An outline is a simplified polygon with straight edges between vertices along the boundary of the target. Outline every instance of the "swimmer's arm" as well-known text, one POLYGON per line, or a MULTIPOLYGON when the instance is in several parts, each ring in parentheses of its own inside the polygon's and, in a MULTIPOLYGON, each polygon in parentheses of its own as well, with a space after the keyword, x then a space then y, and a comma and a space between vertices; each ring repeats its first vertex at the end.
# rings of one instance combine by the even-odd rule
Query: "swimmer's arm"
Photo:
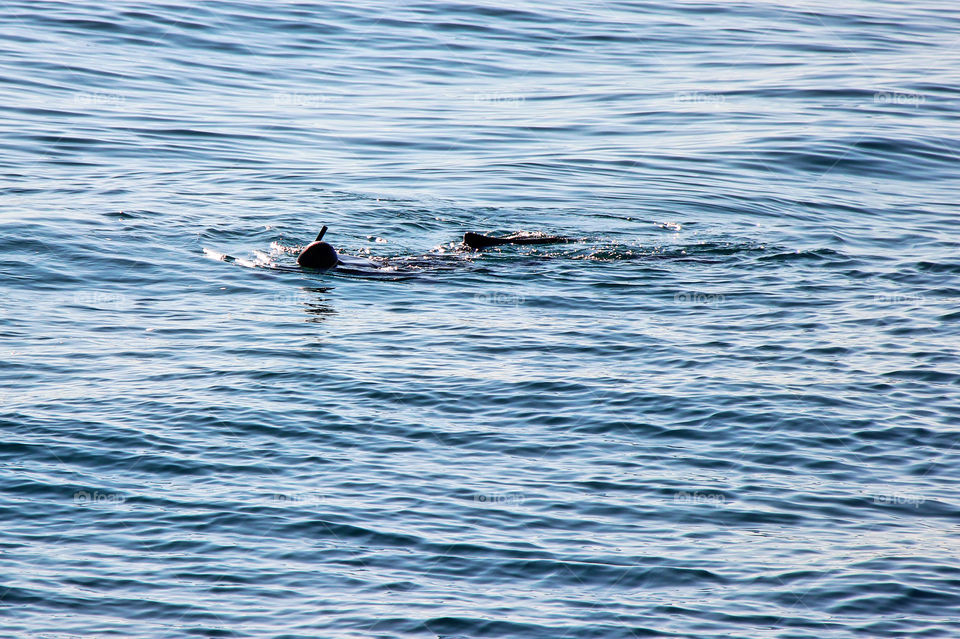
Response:
POLYGON ((498 246, 508 244, 545 244, 566 243, 576 241, 571 238, 556 236, 516 235, 504 237, 493 237, 471 232, 466 232, 462 243, 474 249, 480 249, 492 246, 498 246))

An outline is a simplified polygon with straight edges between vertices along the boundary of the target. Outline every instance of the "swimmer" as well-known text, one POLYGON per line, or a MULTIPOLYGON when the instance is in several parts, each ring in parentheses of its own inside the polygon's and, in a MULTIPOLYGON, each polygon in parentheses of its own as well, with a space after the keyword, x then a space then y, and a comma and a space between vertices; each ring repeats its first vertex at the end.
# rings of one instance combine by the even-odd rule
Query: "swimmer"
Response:
MULTIPOLYGON (((327 226, 323 225, 315 241, 304 248, 297 258, 297 262, 300 267, 326 271, 341 265, 354 266, 360 266, 353 263, 353 259, 346 263, 338 254, 331 244, 321 241, 327 230, 327 226)), ((558 236, 543 236, 515 234, 504 237, 493 237, 471 232, 466 232, 463 239, 463 244, 472 249, 477 250, 493 246, 498 246, 508 244, 546 244, 565 243, 575 241, 570 238, 558 236)))

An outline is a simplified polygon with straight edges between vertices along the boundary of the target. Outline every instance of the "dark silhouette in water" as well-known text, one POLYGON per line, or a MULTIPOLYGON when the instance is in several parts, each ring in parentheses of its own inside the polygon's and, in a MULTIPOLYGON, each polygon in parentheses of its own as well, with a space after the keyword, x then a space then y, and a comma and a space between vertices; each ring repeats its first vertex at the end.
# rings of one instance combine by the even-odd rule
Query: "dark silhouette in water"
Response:
POLYGON ((297 258, 297 262, 301 267, 322 270, 328 270, 337 266, 340 262, 339 256, 331 244, 321 241, 328 228, 325 224, 320 231, 315 241, 304 248, 297 258))
MULTIPOLYGON (((303 249, 297 258, 298 265, 307 268, 326 271, 345 263, 330 244, 321 241, 328 228, 324 225, 317 236, 316 240, 303 249)), ((539 236, 515 234, 503 237, 493 237, 471 232, 466 232, 463 239, 463 244, 475 250, 508 244, 545 244, 566 243, 574 240, 559 236, 539 236)), ((345 264, 349 266, 356 266, 353 264, 345 264)))
POLYGON ((566 243, 574 241, 573 239, 559 236, 533 236, 516 234, 498 238, 471 232, 467 232, 464 236, 463 243, 471 248, 478 250, 492 246, 497 246, 507 244, 547 244, 566 243))

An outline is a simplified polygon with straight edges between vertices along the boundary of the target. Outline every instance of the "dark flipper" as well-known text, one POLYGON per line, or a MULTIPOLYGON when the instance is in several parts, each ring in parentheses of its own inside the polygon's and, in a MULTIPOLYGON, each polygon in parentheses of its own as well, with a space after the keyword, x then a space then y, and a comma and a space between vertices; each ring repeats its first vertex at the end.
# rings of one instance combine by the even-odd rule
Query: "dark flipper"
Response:
POLYGON ((321 241, 326 232, 328 227, 325 224, 321 229, 317 237, 316 238, 315 242, 317 242, 321 241))
POLYGON ((573 239, 559 236, 510 236, 498 238, 471 232, 464 233, 463 243, 474 249, 480 249, 492 246, 496 246, 508 244, 546 244, 565 243, 574 241, 573 239))

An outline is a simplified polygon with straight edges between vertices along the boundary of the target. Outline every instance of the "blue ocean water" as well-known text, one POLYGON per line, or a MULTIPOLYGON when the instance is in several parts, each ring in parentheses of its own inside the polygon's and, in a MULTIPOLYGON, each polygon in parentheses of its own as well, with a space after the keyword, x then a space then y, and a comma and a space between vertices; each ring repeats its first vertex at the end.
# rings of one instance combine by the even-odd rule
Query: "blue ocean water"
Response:
POLYGON ((0 637, 521 637, 559 639, 642 637, 960 637, 960 358, 960 174, 960 8, 953 2, 814 1, 502 3, 361 1, 350 4, 229 0, 95 3, 9 0, 0 9, 0 276, 0 523, 0 637), (374 275, 296 272, 295 255, 323 226, 343 254, 381 258, 388 264, 374 275), (464 231, 565 233, 575 243, 467 251, 458 245, 464 231))

